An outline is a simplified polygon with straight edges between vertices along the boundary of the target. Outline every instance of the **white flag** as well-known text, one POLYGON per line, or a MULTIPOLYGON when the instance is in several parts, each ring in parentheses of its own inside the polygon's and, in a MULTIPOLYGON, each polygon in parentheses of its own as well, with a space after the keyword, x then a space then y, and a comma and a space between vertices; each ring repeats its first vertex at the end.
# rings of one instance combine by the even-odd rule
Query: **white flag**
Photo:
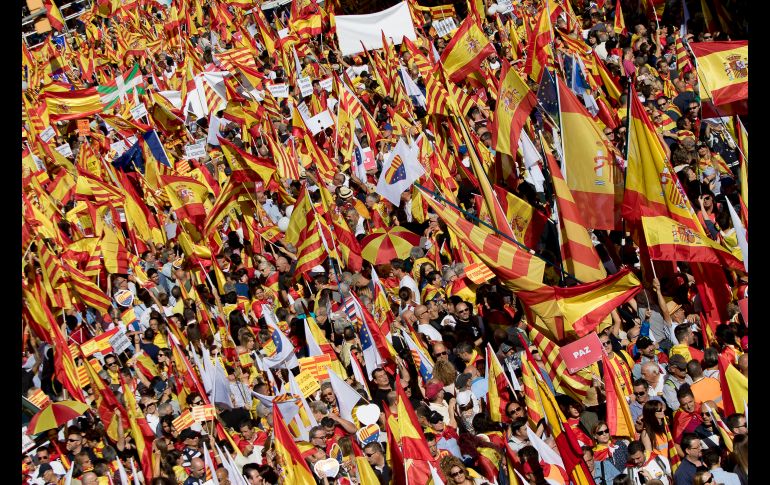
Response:
POLYGON ((416 144, 411 146, 407 145, 402 138, 399 140, 395 147, 389 154, 383 165, 381 174, 376 187, 376 192, 387 199, 397 207, 401 204, 400 196, 408 188, 426 172, 418 160, 418 148, 416 144))
POLYGON ((361 398, 361 395, 341 378, 329 367, 327 367, 330 382, 334 393, 335 393, 340 414, 341 417, 351 422, 354 422, 352 412, 355 406, 361 398))

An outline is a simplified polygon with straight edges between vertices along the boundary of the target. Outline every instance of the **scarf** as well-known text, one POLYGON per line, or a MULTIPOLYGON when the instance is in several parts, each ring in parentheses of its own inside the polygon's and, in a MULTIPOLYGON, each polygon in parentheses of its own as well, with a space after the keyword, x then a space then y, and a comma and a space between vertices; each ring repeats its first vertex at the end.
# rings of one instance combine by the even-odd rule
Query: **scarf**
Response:
POLYGON ((611 441, 607 444, 596 444, 593 449, 594 453, 594 460, 598 462, 599 461, 604 461, 615 455, 614 454, 615 450, 619 448, 611 441))

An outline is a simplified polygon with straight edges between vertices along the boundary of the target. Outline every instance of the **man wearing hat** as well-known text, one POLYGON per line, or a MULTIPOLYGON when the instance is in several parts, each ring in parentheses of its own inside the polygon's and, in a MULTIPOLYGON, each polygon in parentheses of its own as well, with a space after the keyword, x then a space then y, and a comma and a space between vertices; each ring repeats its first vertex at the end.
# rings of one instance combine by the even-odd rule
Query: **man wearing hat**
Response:
POLYGON ((429 431, 436 435, 437 447, 440 450, 446 450, 461 459, 462 455, 457 441, 458 435, 455 427, 446 425, 442 416, 439 412, 431 411, 427 418, 429 425, 429 431))
POLYGON ((201 445, 201 434, 198 432, 188 428, 184 430, 179 434, 179 438, 184 445, 184 449, 182 451, 183 461, 182 466, 188 469, 191 465, 191 461, 195 458, 202 458, 201 445))
POLYGON ((663 393, 663 397, 669 408, 675 411, 679 408, 680 404, 676 393, 683 384, 692 385, 692 380, 686 371, 687 367, 687 363, 682 355, 676 354, 670 357, 668 364, 668 374, 664 382, 663 393))

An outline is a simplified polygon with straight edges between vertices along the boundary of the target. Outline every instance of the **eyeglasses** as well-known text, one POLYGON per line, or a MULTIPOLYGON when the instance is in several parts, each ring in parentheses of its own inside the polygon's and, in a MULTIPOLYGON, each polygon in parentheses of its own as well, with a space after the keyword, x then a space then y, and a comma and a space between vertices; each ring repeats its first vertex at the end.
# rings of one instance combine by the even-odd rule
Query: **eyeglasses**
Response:
POLYGON ((708 40, 712 39, 712 36, 710 35, 706 36, 703 37, 704 40, 708 40))
POLYGON ((195 400, 197 401, 193 401, 192 404, 196 406, 199 406, 203 404, 203 401, 201 400, 195 400))
POLYGON ((597 430, 595 434, 598 436, 600 436, 604 435, 609 434, 608 428, 603 430, 597 430))
POLYGON ((460 313, 469 313, 470 311, 470 309, 466 308, 464 309, 458 309, 457 312, 460 313))
POLYGON ((461 476, 465 474, 465 472, 461 470, 459 470, 455 472, 450 472, 450 477, 452 477, 461 476))
POLYGON ((109 367, 113 366, 117 366, 118 365, 116 361, 111 361, 113 362, 109 362, 105 364, 105 365, 109 367))
POLYGON ((79 438, 68 438, 67 442, 79 442, 83 439, 79 438))
POLYGON ((367 457, 371 457, 375 455, 376 453, 377 452, 373 452, 371 453, 365 452, 365 454, 367 457))
POLYGON ((39 460, 48 459, 49 457, 48 455, 42 456, 38 455, 37 458, 39 460))
POLYGON ((324 439, 327 437, 323 436, 315 436, 311 439, 324 439))
POLYGON ((607 341, 602 342, 602 345, 605 346, 610 346, 611 344, 611 343, 609 340, 607 341))

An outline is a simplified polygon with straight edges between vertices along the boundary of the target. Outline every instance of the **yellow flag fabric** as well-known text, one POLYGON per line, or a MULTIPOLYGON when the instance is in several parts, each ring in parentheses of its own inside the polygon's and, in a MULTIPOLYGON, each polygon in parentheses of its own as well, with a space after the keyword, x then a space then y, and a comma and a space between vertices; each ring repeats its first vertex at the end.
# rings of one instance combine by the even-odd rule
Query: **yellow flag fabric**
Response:
POLYGON ((714 105, 718 106, 748 98, 748 41, 730 41, 726 42, 702 42, 689 44, 696 58, 701 98, 711 98, 714 105))

